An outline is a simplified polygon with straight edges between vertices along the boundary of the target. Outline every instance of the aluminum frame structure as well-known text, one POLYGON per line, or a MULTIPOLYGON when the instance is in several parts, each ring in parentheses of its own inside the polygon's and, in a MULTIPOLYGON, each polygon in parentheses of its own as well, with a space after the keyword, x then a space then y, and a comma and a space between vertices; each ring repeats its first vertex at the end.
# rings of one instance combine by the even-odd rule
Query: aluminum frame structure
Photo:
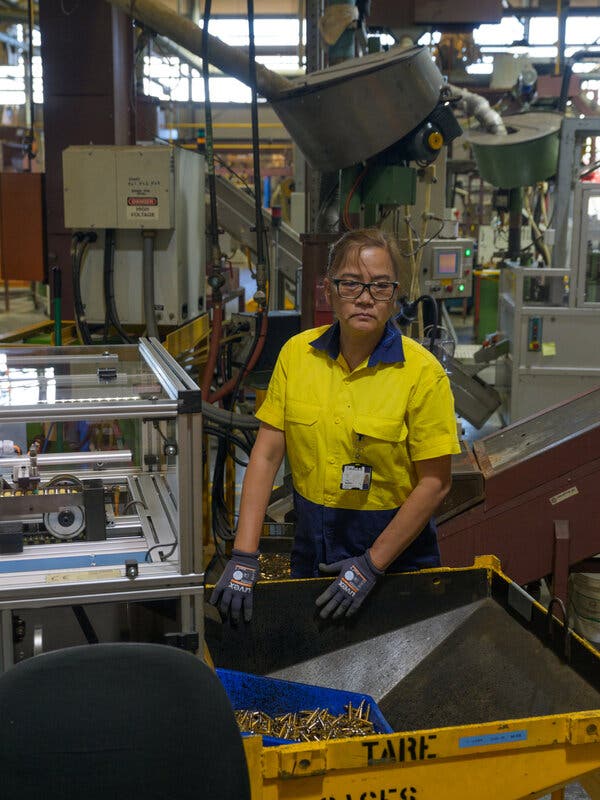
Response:
MULTIPOLYGON (((23 547, 23 553, 0 555, 0 670, 7 670, 16 660, 44 650, 43 628, 35 623, 41 615, 52 629, 51 616, 61 607, 113 607, 117 604, 146 606, 153 601, 175 600, 175 619, 168 622, 172 632, 189 635, 197 651, 203 639, 202 468, 201 447, 202 434, 201 391, 156 339, 140 339, 138 347, 127 345, 81 348, 15 348, 0 350, 0 423, 41 420, 48 422, 127 419, 140 421, 142 443, 138 467, 116 468, 116 459, 131 458, 129 450, 119 454, 69 454, 40 456, 40 473, 57 466, 61 473, 68 471, 80 480, 101 478, 105 487, 118 482, 127 485, 136 512, 118 517, 106 513, 107 539, 102 541, 68 541, 23 547), (96 380, 97 397, 90 397, 89 387, 79 374, 72 393, 89 395, 80 399, 49 396, 41 403, 19 402, 18 391, 11 391, 11 374, 23 375, 22 367, 44 364, 44 371, 52 364, 62 363, 66 369, 90 369, 90 377, 96 380), (95 373, 99 365, 113 364, 117 377, 123 360, 137 357, 147 378, 146 391, 135 391, 140 375, 129 376, 126 385, 101 386, 95 373), (27 619, 34 639, 24 648, 16 643, 14 631, 16 615, 27 619), (169 450, 163 433, 156 430, 164 421, 169 427, 169 450), (143 454, 162 452, 159 467, 143 454)), ((29 494, 32 520, 43 515, 47 498, 29 494)), ((0 493, 0 517, 6 522, 10 504, 2 505, 7 498, 0 493)), ((0 472, 14 460, 0 458, 0 472)), ((28 516, 21 506, 19 519, 28 516)))

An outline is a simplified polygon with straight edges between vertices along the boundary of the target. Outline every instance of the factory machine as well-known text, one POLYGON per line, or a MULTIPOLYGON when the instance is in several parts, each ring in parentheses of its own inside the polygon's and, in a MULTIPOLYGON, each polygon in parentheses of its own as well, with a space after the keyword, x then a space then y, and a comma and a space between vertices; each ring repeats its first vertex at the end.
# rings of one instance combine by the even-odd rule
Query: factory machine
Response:
MULTIPOLYGON (((584 181, 580 174, 581 151, 586 139, 600 134, 597 118, 565 119, 556 114, 538 112, 510 117, 513 133, 503 138, 475 131, 470 134, 480 173, 491 183, 509 189, 516 204, 515 217, 520 220, 521 207, 520 187, 556 175, 551 228, 543 235, 546 247, 552 247, 551 261, 527 263, 519 255, 520 246, 501 266, 499 284, 498 329, 493 344, 502 347, 498 353, 489 347, 487 359, 492 360, 497 353, 495 385, 502 398, 502 414, 507 422, 523 419, 549 405, 563 401, 600 384, 600 361, 596 341, 599 333, 598 312, 600 305, 598 259, 599 246, 600 192, 596 183, 584 181)), ((520 221, 514 229, 519 245, 520 221)))
POLYGON ((600 189, 597 184, 583 181, 579 176, 581 146, 586 138, 600 134, 600 126, 595 118, 563 119, 561 127, 555 206, 555 242, 551 266, 540 269, 508 264, 500 277, 499 328, 506 332, 512 344, 509 356, 497 363, 497 385, 508 398, 507 415, 511 420, 519 419, 540 409, 541 405, 559 402, 579 392, 600 385, 600 359, 597 345, 600 307, 598 256, 600 240, 600 189))
POLYGON ((5 670, 19 660, 49 649, 99 641, 167 641, 190 650, 198 650, 202 632, 201 410, 199 389, 156 340, 140 339, 139 344, 96 347, 17 347, 0 351, 0 432, 21 428, 39 431, 43 422, 46 430, 21 456, 6 446, 0 459, 0 669, 5 670), (119 427, 112 449, 93 449, 98 436, 119 427), (65 446, 72 430, 77 429, 80 443, 65 446))

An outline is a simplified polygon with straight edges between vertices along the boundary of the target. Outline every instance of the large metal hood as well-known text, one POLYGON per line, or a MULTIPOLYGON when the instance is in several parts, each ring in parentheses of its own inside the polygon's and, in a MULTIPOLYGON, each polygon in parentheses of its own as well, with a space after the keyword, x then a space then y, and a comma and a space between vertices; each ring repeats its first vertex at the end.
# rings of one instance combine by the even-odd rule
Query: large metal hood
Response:
POLYGON ((295 87, 271 100, 272 106, 312 166, 319 170, 330 171, 358 163, 390 147, 420 125, 438 105, 443 79, 426 48, 414 47, 409 49, 397 48, 344 62, 334 67, 312 73, 294 81, 295 87))

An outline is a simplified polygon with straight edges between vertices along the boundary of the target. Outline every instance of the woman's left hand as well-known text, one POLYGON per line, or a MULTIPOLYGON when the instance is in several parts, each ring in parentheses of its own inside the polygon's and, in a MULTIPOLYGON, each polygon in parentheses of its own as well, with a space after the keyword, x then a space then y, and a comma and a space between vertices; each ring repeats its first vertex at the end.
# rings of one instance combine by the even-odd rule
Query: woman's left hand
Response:
POLYGON ((347 559, 328 565, 320 563, 319 568, 322 572, 331 573, 339 572, 337 580, 330 586, 317 598, 316 603, 318 607, 323 606, 319 616, 326 618, 333 614, 334 620, 344 615, 349 617, 356 613, 374 586, 378 578, 385 573, 375 567, 367 550, 363 555, 347 559))

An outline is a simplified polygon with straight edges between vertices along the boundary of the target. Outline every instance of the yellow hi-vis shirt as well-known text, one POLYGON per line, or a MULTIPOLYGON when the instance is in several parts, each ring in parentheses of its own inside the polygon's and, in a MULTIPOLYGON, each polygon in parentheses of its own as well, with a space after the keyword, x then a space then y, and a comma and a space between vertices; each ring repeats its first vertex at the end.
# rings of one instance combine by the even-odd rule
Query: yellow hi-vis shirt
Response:
POLYGON ((287 341, 280 352, 264 402, 256 414, 257 418, 285 432, 287 454, 296 491, 305 498, 320 505, 359 510, 381 510, 400 507, 418 482, 413 462, 460 452, 451 388, 444 370, 434 355, 412 339, 402 336, 395 326, 388 322, 381 340, 369 358, 351 372, 339 350, 339 324, 304 331, 287 341), (372 467, 370 490, 341 489, 343 466, 352 462, 372 467))

